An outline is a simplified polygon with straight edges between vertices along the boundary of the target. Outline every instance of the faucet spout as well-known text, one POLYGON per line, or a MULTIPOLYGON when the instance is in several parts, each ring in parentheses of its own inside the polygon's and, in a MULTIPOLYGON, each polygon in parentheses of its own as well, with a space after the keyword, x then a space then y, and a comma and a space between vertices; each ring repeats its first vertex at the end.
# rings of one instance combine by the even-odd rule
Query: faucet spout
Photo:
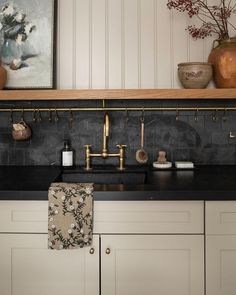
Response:
POLYGON ((108 153, 108 151, 107 147, 109 134, 110 124, 109 114, 107 112, 104 117, 103 132, 103 144, 102 153, 104 158, 106 158, 108 153))

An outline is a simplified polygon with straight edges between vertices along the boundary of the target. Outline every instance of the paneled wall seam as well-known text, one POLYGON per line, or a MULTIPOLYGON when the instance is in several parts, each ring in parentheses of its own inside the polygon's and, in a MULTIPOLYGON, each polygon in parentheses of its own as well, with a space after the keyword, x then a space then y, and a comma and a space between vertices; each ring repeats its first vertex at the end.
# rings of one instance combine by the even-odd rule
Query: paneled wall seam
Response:
POLYGON ((154 0, 154 88, 158 88, 158 67, 157 63, 158 57, 158 32, 157 15, 157 1, 159 0, 154 0))
POLYGON ((105 34, 105 64, 105 88, 109 88, 109 0, 105 0, 105 34))
POLYGON ((125 88, 125 53, 125 0, 121 0, 121 88, 125 88))
POLYGON ((170 15, 170 51, 171 57, 170 70, 171 88, 174 88, 174 40, 173 23, 173 13, 171 10, 170 15))
POLYGON ((138 36, 137 35, 138 47, 138 88, 141 88, 142 84, 142 80, 141 73, 142 69, 141 62, 141 44, 142 40, 141 31, 141 0, 137 0, 137 24, 138 28, 137 32, 138 36))
POLYGON ((73 70, 72 68, 73 74, 73 79, 72 84, 74 89, 78 88, 77 87, 77 82, 76 84, 77 78, 76 68, 77 64, 77 45, 77 19, 76 15, 77 11, 77 0, 73 0, 73 70))
POLYGON ((89 0, 89 88, 92 88, 92 0, 89 0))
POLYGON ((57 88, 60 88, 61 86, 61 80, 60 82, 61 77, 60 72, 61 74, 60 63, 60 54, 61 54, 60 50, 61 46, 60 47, 61 41, 61 37, 60 39, 61 33, 60 27, 61 29, 60 22, 60 18, 61 12, 60 5, 60 0, 58 0, 57 9, 59 10, 57 11, 59 18, 58 16, 57 23, 57 52, 56 50, 57 58, 57 63, 56 67, 57 71, 57 88))

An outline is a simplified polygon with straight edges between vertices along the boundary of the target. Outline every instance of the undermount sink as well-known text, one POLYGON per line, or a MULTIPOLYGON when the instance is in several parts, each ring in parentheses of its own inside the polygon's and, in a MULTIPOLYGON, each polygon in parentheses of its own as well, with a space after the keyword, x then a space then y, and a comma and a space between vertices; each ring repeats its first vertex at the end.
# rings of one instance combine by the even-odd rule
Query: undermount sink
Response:
POLYGON ((147 181, 147 172, 145 171, 132 171, 104 170, 94 170, 90 171, 64 171, 61 176, 61 181, 63 182, 67 182, 71 183, 74 182, 83 183, 106 184, 145 184, 147 181))

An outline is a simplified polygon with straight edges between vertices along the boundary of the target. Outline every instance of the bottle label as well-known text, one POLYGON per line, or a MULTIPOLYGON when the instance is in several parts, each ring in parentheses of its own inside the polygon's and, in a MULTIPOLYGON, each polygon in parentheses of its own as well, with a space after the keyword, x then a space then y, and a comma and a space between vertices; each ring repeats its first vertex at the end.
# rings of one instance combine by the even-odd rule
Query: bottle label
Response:
POLYGON ((66 167, 70 166, 73 166, 73 151, 64 151, 62 154, 62 166, 66 167))

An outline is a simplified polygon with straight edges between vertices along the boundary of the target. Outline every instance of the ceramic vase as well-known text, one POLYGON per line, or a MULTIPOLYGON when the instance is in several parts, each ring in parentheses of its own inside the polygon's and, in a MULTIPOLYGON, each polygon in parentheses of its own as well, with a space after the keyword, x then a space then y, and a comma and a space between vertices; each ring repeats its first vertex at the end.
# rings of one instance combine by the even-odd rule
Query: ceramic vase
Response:
POLYGON ((209 56, 208 61, 213 64, 213 77, 215 84, 217 88, 236 88, 236 38, 232 38, 224 40, 215 40, 213 44, 213 48, 209 56))

